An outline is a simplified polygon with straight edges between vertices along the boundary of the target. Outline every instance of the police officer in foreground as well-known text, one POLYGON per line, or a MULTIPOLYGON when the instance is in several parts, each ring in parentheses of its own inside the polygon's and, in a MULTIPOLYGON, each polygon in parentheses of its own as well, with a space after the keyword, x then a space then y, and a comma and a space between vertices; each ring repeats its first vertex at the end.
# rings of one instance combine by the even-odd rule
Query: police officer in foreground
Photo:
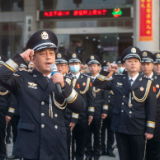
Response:
POLYGON ((160 76, 156 74, 153 72, 153 68, 155 60, 155 56, 151 52, 147 51, 142 51, 141 72, 142 70, 142 72, 146 78, 150 79, 155 83, 156 89, 157 108, 156 117, 156 124, 154 132, 154 136, 150 141, 149 139, 147 143, 146 156, 146 160, 159 160, 160 158, 160 95, 159 97, 160 89, 160 76))
MULTIPOLYGON (((1 85, 0 86, 0 160, 4 160, 6 157, 6 146, 5 142, 6 132, 6 126, 9 122, 11 119, 11 118, 13 115, 15 109, 14 108, 14 102, 13 104, 14 97, 8 90, 1 85)), ((5 60, 6 59, 2 56, 0 56, 0 67, 4 64, 5 60)))
POLYGON ((160 53, 159 52, 154 54, 155 58, 153 70, 156 74, 160 74, 160 53))
MULTIPOLYGON (((85 101, 86 109, 81 113, 80 114, 72 113, 72 117, 71 122, 76 125, 73 130, 72 135, 73 133, 72 140, 72 144, 73 148, 72 149, 72 153, 74 153, 74 139, 76 142, 76 150, 75 154, 76 160, 83 160, 85 151, 85 147, 87 132, 88 125, 90 125, 93 119, 95 109, 94 104, 94 98, 92 94, 92 85, 90 77, 87 76, 81 73, 80 71, 82 60, 82 58, 80 54, 76 53, 71 53, 69 56, 69 64, 70 70, 74 78, 74 80, 72 83, 73 88, 83 97, 85 101)), ((73 154, 72 159, 74 160, 74 156, 73 154)))
POLYGON ((154 82, 144 77, 139 73, 141 57, 141 51, 136 47, 130 46, 124 50, 121 56, 121 60, 128 73, 124 75, 117 75, 113 78, 109 78, 117 68, 117 65, 111 64, 107 70, 102 70, 95 81, 94 80, 94 85, 100 88, 106 89, 113 90, 115 97, 115 102, 114 106, 112 124, 111 129, 116 132, 116 137, 120 160, 143 160, 145 153, 144 153, 147 140, 153 138, 154 128, 155 128, 156 110, 156 88, 154 82))
POLYGON ((57 47, 58 41, 56 35, 52 32, 48 30, 40 30, 32 35, 27 44, 26 51, 21 54, 16 54, 9 60, 0 68, 0 82, 3 85, 15 95, 18 101, 18 105, 20 110, 20 118, 18 126, 19 131, 17 139, 14 148, 13 155, 20 157, 24 157, 24 160, 67 160, 66 132, 64 121, 64 111, 66 106, 70 108, 75 112, 82 112, 84 109, 84 102, 82 98, 71 86, 70 79, 64 80, 62 73, 56 73, 51 77, 50 65, 55 63, 55 51, 57 47), (31 72, 21 71, 14 75, 14 73, 17 69, 19 65, 25 61, 30 61, 32 60, 35 65, 35 69, 31 72), (62 94, 58 93, 55 84, 59 83, 62 89, 62 94))
MULTIPOLYGON (((95 109, 94 118, 90 126, 88 126, 87 136, 86 141, 86 150, 85 148, 86 159, 84 160, 91 160, 93 156, 94 160, 99 160, 101 147, 101 133, 103 121, 107 116, 107 108, 103 106, 102 105, 103 101, 102 97, 103 93, 103 90, 96 87, 92 87, 92 93, 94 97, 94 101, 95 103, 94 105, 95 109), (92 133, 94 136, 94 142, 93 144, 92 142, 92 133), (92 147, 92 143, 93 145, 92 147)), ((91 55, 86 59, 86 63, 89 67, 90 74, 92 82, 92 84, 98 75, 100 70, 101 61, 99 57, 95 55, 91 55)))

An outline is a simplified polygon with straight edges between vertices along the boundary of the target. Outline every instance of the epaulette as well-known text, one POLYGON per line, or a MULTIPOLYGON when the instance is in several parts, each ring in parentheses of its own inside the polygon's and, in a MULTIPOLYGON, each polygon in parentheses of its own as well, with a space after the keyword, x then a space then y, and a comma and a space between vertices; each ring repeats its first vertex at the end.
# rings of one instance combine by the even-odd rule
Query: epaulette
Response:
POLYGON ((116 73, 113 75, 120 76, 124 76, 124 74, 122 73, 116 73))
POLYGON ((82 74, 85 76, 91 78, 91 76, 87 74, 82 74))

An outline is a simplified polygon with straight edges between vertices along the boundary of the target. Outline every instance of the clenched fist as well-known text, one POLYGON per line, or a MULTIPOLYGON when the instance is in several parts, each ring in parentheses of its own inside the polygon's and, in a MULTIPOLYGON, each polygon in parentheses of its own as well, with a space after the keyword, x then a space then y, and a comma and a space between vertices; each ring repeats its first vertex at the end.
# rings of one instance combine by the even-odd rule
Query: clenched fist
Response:
POLYGON ((20 54, 24 60, 24 61, 28 61, 26 62, 33 60, 34 52, 33 50, 29 49, 28 49, 25 51, 21 54, 20 54))
POLYGON ((62 74, 60 73, 56 73, 50 78, 52 79, 54 84, 55 84, 59 83, 61 86, 61 88, 64 88, 65 86, 64 78, 62 74))

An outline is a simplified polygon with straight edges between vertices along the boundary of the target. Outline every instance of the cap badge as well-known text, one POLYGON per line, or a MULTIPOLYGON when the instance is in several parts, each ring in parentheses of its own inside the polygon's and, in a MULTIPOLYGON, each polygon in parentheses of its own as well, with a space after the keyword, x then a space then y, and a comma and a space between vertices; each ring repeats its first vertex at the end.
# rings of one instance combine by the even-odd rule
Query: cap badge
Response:
POLYGON ((143 52, 143 57, 146 57, 147 56, 147 52, 143 52))
POLYGON ((49 36, 47 32, 45 31, 44 30, 41 34, 41 38, 44 40, 50 39, 49 38, 49 36))
POLYGON ((86 83, 84 81, 83 86, 86 86, 86 83))
POLYGON ((140 87, 140 91, 144 91, 144 88, 142 87, 140 87))
POLYGON ((155 56, 158 58, 160 58, 160 54, 159 53, 155 56))
POLYGON ((72 54, 72 58, 76 58, 76 54, 74 54, 76 53, 72 54))
POLYGON ((134 48, 132 48, 131 51, 132 53, 136 53, 136 49, 134 48))
POLYGON ((157 83, 156 88, 159 88, 159 85, 157 83))
POLYGON ((90 59, 93 60, 94 58, 94 56, 91 56, 90 59))
POLYGON ((57 56, 57 58, 61 58, 62 57, 60 53, 58 53, 57 56))
POLYGON ((110 65, 110 62, 107 62, 107 65, 110 65))

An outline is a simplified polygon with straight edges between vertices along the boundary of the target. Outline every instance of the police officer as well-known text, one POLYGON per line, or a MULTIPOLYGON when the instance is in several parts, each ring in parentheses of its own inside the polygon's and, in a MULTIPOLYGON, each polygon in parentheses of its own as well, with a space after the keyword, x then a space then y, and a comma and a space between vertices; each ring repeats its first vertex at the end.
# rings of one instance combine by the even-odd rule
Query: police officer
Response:
POLYGON ((9 60, 0 68, 0 82, 15 95, 17 99, 20 112, 20 118, 18 126, 19 131, 17 139, 14 148, 13 155, 20 157, 24 157, 24 159, 44 160, 45 159, 49 160, 58 159, 63 160, 67 160, 66 132, 66 129, 64 123, 64 111, 66 106, 70 108, 74 111, 80 112, 84 110, 84 102, 82 98, 72 87, 69 79, 64 80, 62 73, 57 73, 51 76, 50 65, 55 62, 55 50, 57 47, 58 41, 56 35, 52 32, 48 30, 40 30, 31 36, 27 43, 27 50, 21 54, 16 54, 9 60), (35 69, 31 72, 21 71, 14 75, 14 73, 17 69, 19 65, 25 61, 30 61, 32 60, 35 65, 35 69), (59 83, 62 86, 62 94, 58 94, 55 84, 59 83))
MULTIPOLYGON (((101 132, 103 121, 107 116, 107 108, 102 108, 102 104, 103 100, 102 98, 103 90, 100 89, 96 87, 93 87, 92 89, 92 93, 94 97, 94 101, 95 103, 94 105, 95 109, 94 118, 90 126, 88 126, 88 129, 86 143, 86 147, 85 152, 86 156, 86 160, 91 160, 93 156, 94 158, 94 160, 99 160, 100 155, 101 143, 101 132), (92 132, 94 135, 94 143, 92 143, 92 132), (94 144, 94 146, 91 145, 94 144)), ((91 77, 92 83, 96 77, 97 77, 100 70, 101 61, 99 57, 95 55, 91 55, 86 59, 86 63, 89 67, 89 69, 91 76, 91 77)))
MULTIPOLYGON (((6 124, 8 124, 11 119, 12 115, 13 117, 14 110, 15 110, 13 106, 14 106, 13 102, 14 96, 7 90, 1 85, 0 86, 0 160, 4 160, 6 157, 6 148, 5 141, 6 124)), ((0 68, 4 63, 5 61, 5 57, 1 56, 0 57, 0 68)))
MULTIPOLYGON (((81 55, 77 53, 71 53, 69 56, 69 64, 70 70, 75 79, 72 83, 72 85, 75 89, 75 90, 81 94, 85 101, 86 106, 86 110, 79 114, 79 115, 75 113, 72 113, 72 117, 71 122, 76 123, 76 125, 73 130, 72 135, 73 133, 72 142, 72 147, 73 145, 72 154, 74 150, 74 139, 76 142, 76 160, 83 160, 84 156, 85 145, 87 132, 88 125, 90 125, 93 119, 94 111, 95 111, 94 102, 94 98, 92 94, 92 85, 90 77, 87 76, 81 73, 80 72, 81 65, 82 59, 81 55)), ((72 159, 74 160, 74 156, 73 154, 72 159)))
POLYGON ((102 70, 95 81, 94 80, 94 85, 105 89, 112 89, 114 93, 115 97, 115 102, 114 106, 112 123, 111 128, 116 132, 116 136, 117 144, 119 152, 120 160, 143 160, 146 141, 152 138, 154 133, 156 114, 156 88, 153 82, 147 78, 144 77, 139 73, 141 57, 141 51, 136 47, 130 46, 124 50, 121 56, 121 60, 127 70, 127 74, 123 75, 118 75, 113 78, 109 78, 112 74, 117 68, 116 64, 111 64, 107 70, 102 70))
POLYGON ((153 70, 156 74, 160 74, 160 53, 159 52, 154 54, 155 58, 153 70))
POLYGON ((156 117, 156 124, 154 132, 154 136, 150 141, 149 139, 147 143, 146 156, 146 160, 159 160, 160 158, 160 99, 159 95, 160 87, 159 89, 160 83, 160 76, 156 74, 153 72, 153 68, 155 60, 156 55, 155 57, 151 52, 145 50, 143 51, 142 52, 142 57, 141 66, 141 70, 144 75, 145 76, 149 79, 150 79, 155 83, 156 89, 157 108, 156 117))

